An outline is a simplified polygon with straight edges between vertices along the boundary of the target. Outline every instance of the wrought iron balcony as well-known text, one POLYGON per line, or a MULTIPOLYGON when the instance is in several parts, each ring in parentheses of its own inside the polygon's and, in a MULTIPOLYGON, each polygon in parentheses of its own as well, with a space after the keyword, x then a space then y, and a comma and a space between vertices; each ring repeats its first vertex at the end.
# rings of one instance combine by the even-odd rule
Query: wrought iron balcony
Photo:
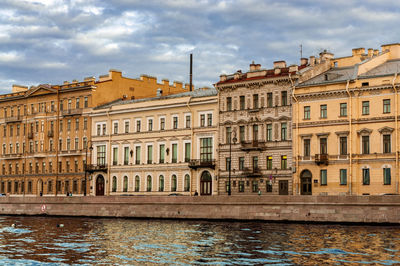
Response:
POLYGON ((215 159, 203 160, 205 159, 193 159, 189 161, 189 167, 193 169, 202 168, 210 168, 215 169, 216 161, 215 159))
POLYGON ((101 171, 102 172, 107 173, 107 168, 108 170, 107 164, 86 164, 84 168, 86 172, 92 173, 97 171, 101 171))
POLYGON ((315 154, 315 163, 318 165, 324 164, 327 165, 329 164, 328 154, 315 154))
POLYGON ((22 120, 22 116, 18 115, 18 116, 7 117, 5 118, 5 122, 8 123, 21 122, 22 120))
POLYGON ((252 168, 244 168, 243 170, 243 174, 248 177, 258 177, 262 176, 261 169, 258 167, 254 167, 252 168))
POLYGON ((81 115, 82 113, 82 108, 76 108, 78 109, 73 109, 63 110, 62 113, 63 116, 70 116, 81 115))
POLYGON ((258 150, 265 150, 266 148, 265 142, 257 141, 259 140, 253 140, 248 142, 244 141, 240 143, 241 145, 241 150, 245 151, 258 150))

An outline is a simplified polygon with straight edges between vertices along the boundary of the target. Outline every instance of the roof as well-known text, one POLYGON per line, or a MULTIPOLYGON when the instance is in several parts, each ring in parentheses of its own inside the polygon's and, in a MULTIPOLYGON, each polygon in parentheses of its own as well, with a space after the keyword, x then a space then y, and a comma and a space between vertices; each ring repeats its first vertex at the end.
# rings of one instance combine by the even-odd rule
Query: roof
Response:
POLYGON ((135 103, 150 101, 169 99, 179 98, 183 97, 202 98, 200 97, 216 96, 218 91, 214 88, 209 88, 205 89, 201 88, 203 89, 196 89, 192 91, 162 96, 158 96, 154 97, 138 99, 131 100, 127 100, 119 99, 94 108, 95 110, 109 108, 113 106, 135 103))

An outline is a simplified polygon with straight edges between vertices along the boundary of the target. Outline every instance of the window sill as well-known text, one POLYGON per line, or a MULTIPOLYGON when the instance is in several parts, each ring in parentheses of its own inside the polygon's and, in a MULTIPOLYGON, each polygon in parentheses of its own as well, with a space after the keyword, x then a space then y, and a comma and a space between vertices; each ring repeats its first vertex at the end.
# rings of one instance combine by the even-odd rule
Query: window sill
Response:
POLYGON ((319 119, 327 119, 327 117, 319 117, 319 119))
POLYGON ((346 115, 340 115, 337 117, 342 118, 349 117, 346 115))
POLYGON ((340 184, 340 186, 347 186, 347 184, 340 184))
POLYGON ((312 120, 309 118, 303 118, 303 120, 312 120))

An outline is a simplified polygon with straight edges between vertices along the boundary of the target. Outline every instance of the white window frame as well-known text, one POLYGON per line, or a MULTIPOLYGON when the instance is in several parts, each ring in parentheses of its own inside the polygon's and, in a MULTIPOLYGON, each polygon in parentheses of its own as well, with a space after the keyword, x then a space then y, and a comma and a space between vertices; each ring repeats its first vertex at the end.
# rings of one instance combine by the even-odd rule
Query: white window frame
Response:
POLYGON ((158 124, 160 132, 162 129, 161 128, 161 119, 164 119, 164 129, 163 130, 166 130, 166 116, 162 115, 164 116, 159 116, 159 120, 158 118, 159 123, 158 124))
POLYGON ((179 129, 179 115, 175 114, 171 116, 171 129, 175 130, 173 129, 175 129, 174 126, 174 118, 177 118, 177 125, 176 129, 179 129))
POLYGON ((209 111, 204 111, 198 112, 198 127, 201 127, 201 115, 204 115, 205 117, 205 125, 203 126, 208 127, 210 127, 214 125, 215 120, 214 113, 212 110, 207 110, 209 111), (208 124, 208 114, 211 114, 212 116, 212 125, 210 126, 208 124))
POLYGON ((150 131, 149 126, 149 121, 152 120, 152 127, 151 131, 154 131, 154 117, 148 117, 147 120, 147 131, 150 131))
POLYGON ((123 132, 126 133, 130 133, 130 120, 128 119, 123 120, 124 122, 123 126, 124 126, 123 132), (126 123, 128 123, 128 132, 125 131, 126 123))
POLYGON ((117 120, 113 120, 112 123, 112 134, 119 134, 119 129, 120 131, 119 125, 119 121, 117 120), (114 131, 115 127, 115 124, 117 124, 117 132, 114 131))

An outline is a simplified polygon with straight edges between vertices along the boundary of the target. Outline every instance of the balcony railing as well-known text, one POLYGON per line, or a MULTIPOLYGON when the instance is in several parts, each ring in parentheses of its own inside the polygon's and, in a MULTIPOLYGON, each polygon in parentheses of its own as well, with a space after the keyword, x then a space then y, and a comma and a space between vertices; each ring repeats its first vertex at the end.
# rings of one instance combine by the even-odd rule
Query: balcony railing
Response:
POLYGON ((210 168, 215 169, 216 161, 215 159, 204 160, 200 159, 193 159, 189 161, 189 167, 193 169, 202 168, 210 168))
POLYGON ((18 115, 19 116, 7 117, 5 118, 5 122, 8 123, 21 122, 22 120, 22 116, 18 115))
POLYGON ((254 141, 247 142, 245 141, 240 143, 241 145, 241 150, 245 151, 256 150, 264 150, 266 147, 265 142, 260 141, 256 140, 252 140, 254 141))
POLYGON ((63 110, 62 113, 63 116, 68 116, 81 115, 82 113, 82 108, 77 108, 79 109, 73 109, 63 110))
POLYGON ((106 173, 108 168, 107 165, 108 164, 88 164, 84 166, 85 170, 86 171, 90 173, 92 173, 98 171, 104 172, 106 173))
POLYGON ((329 164, 329 161, 328 154, 315 154, 315 163, 318 165, 324 164, 327 165, 329 164))
POLYGON ((244 168, 243 170, 243 174, 248 177, 260 177, 262 175, 261 170, 259 167, 254 167, 252 168, 244 168))

